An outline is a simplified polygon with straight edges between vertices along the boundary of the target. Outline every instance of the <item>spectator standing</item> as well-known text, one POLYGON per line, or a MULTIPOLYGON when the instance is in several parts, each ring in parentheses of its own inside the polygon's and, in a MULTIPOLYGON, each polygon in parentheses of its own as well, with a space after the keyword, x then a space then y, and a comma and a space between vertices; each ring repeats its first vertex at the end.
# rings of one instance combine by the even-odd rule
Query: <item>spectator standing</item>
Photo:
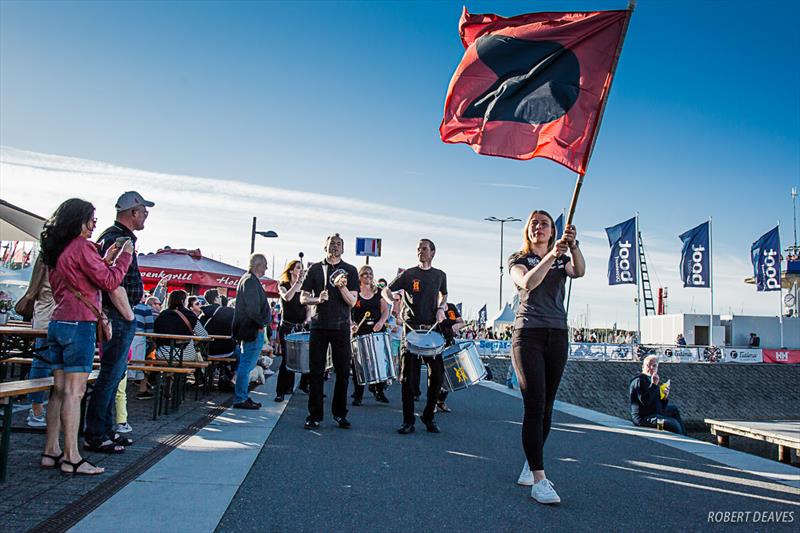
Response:
MULTIPOLYGON (((135 319, 125 317, 110 296, 106 293, 103 297, 103 307, 110 321, 112 332, 112 338, 103 344, 100 371, 87 408, 84 446, 86 450, 107 453, 119 453, 116 445, 127 446, 133 444, 132 440, 113 431, 112 422, 112 411, 118 386, 127 369, 127 358, 135 330, 135 319)), ((155 203, 145 200, 138 192, 129 191, 120 196, 115 206, 117 213, 115 223, 101 234, 98 240, 102 253, 106 253, 118 240, 130 242, 134 251, 137 238, 134 232, 143 230, 149 213, 148 208, 153 207, 155 203)), ((122 282, 129 309, 138 304, 144 292, 142 279, 138 266, 135 252, 133 252, 122 282)))
POLYGON ((676 340, 676 344, 679 346, 685 346, 688 344, 687 343, 684 337, 680 332, 677 336, 676 340))
POLYGON ((256 253, 250 256, 248 272, 241 277, 238 284, 232 329, 234 339, 241 342, 241 354, 237 368, 233 408, 242 409, 259 409, 261 404, 250 399, 248 394, 249 376, 255 367, 262 350, 265 338, 265 326, 269 325, 271 319, 269 304, 260 280, 267 270, 267 261, 265 255, 256 253))
POLYGON ((748 341, 748 347, 755 348, 760 347, 760 340, 759 336, 754 333, 750 333, 750 337, 748 341))
MULTIPOLYGON (((35 263, 29 289, 34 300, 32 323, 32 329, 48 329, 50 319, 55 307, 55 302, 49 281, 47 269, 40 254, 35 263)), ((52 372, 49 355, 48 342, 46 338, 38 338, 33 342, 36 355, 33 359, 28 379, 33 379, 52 376, 52 372)), ((46 391, 41 391, 28 395, 32 405, 25 423, 30 427, 36 428, 47 427, 44 405, 46 391)))
MULTIPOLYGON (((46 442, 40 465, 44 468, 60 468, 63 473, 75 475, 95 475, 105 472, 81 457, 77 441, 81 400, 84 395, 88 376, 92 369, 96 339, 97 324, 101 311, 101 291, 113 291, 119 286, 133 260, 133 244, 128 240, 120 247, 115 243, 111 243, 102 259, 95 245, 89 241, 96 226, 94 205, 79 199, 70 199, 61 204, 44 226, 41 236, 43 262, 48 268, 55 304, 55 308, 48 326, 48 341, 54 384, 47 414, 46 442), (64 437, 63 454, 59 443, 59 433, 63 430, 64 437)), ((118 453, 125 450, 110 440, 99 442, 93 447, 105 452, 118 453)), ((113 399, 113 390, 108 398, 113 399)))

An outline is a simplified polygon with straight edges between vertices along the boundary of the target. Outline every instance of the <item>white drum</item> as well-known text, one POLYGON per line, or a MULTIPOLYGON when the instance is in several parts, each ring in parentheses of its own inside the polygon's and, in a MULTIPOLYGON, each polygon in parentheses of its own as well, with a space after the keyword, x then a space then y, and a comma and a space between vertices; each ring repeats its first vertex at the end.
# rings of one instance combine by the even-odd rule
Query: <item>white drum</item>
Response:
POLYGON ((478 382, 486 376, 486 371, 474 342, 459 342, 445 350, 442 356, 444 368, 444 373, 443 388, 451 392, 463 389, 478 382))
POLYGON ((381 332, 358 336, 352 339, 354 375, 355 382, 359 385, 369 385, 397 379, 396 361, 392 351, 391 339, 388 333, 381 332))
MULTIPOLYGON (((288 370, 305 374, 310 372, 310 332, 299 332, 290 334, 285 336, 286 355, 286 366, 288 370)), ((329 369, 333 367, 331 350, 329 345, 327 354, 326 369, 329 369)))

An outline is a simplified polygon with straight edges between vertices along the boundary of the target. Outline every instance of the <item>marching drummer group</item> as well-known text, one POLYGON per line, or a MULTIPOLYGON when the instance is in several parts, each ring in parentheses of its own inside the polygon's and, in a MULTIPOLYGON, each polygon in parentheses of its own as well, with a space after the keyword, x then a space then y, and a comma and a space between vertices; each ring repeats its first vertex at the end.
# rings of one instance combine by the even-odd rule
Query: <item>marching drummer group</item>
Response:
MULTIPOLYGON (((446 356, 474 346, 470 344, 452 346, 442 357, 446 344, 454 344, 454 332, 462 322, 455 307, 447 302, 447 274, 431 266, 437 249, 431 239, 420 239, 417 248, 418 264, 403 271, 381 290, 375 283, 373 270, 367 264, 359 270, 342 260, 344 243, 339 234, 332 234, 325 241, 325 258, 304 271, 300 260, 289 263, 280 290, 284 308, 280 336, 286 355, 285 338, 310 322, 308 353, 309 371, 299 386, 309 394, 305 429, 318 429, 323 418, 323 384, 329 356, 335 372, 331 412, 339 428, 349 429, 347 395, 351 368, 356 381, 352 405, 361 405, 366 382, 377 401, 389 403, 384 393, 385 381, 369 382, 364 375, 368 362, 358 354, 376 349, 385 351, 392 341, 385 332, 399 293, 403 323, 399 376, 389 367, 384 374, 401 381, 403 421, 398 433, 406 435, 415 432, 415 396, 419 395, 419 372, 422 361, 428 366, 428 388, 425 406, 420 419, 429 433, 440 433, 434 418, 437 408, 447 411, 441 387, 453 369, 458 381, 472 382, 483 378, 480 357, 462 357, 451 364, 446 356)), ((519 293, 520 304, 515 321, 512 342, 512 363, 518 378, 524 406, 522 440, 526 461, 517 483, 531 487, 531 496, 540 503, 557 504, 561 500, 543 471, 543 447, 550 429, 554 400, 566 362, 568 349, 566 312, 563 305, 565 279, 583 277, 586 268, 573 225, 567 225, 561 238, 557 240, 554 221, 547 212, 538 210, 531 213, 524 228, 522 249, 509 258, 509 272, 519 293)), ((294 379, 284 356, 278 378, 276 402, 293 391, 294 379)))

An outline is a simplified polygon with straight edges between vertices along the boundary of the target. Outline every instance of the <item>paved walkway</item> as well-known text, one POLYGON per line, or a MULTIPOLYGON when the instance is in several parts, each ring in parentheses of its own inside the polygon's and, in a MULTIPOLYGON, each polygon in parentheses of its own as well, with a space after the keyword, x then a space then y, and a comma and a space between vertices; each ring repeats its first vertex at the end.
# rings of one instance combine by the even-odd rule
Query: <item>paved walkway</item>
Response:
POLYGON ((77 524, 71 532, 116 531, 234 532, 239 531, 428 531, 445 528, 458 531, 535 530, 639 530, 643 528, 697 530, 708 528, 709 515, 724 521, 726 512, 740 512, 741 529, 795 530, 800 517, 800 470, 790 466, 668 434, 635 428, 625 421, 561 403, 546 447, 547 471, 564 503, 553 507, 538 505, 515 481, 524 460, 520 445, 521 402, 514 392, 493 383, 452 394, 448 402, 455 412, 438 416, 442 434, 428 434, 420 423, 414 435, 400 436, 395 431, 401 420, 398 385, 387 390, 391 405, 377 404, 368 396, 363 407, 351 408, 352 430, 340 430, 328 416, 318 431, 303 430, 307 396, 297 392, 287 405, 271 402, 274 382, 270 381, 261 412, 228 411, 77 524))

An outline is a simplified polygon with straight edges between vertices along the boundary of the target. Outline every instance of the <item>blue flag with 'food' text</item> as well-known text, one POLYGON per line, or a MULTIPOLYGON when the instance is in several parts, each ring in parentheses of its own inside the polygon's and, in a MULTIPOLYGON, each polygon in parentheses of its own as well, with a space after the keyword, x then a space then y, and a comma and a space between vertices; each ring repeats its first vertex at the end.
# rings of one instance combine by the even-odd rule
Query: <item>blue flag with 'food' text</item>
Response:
POLYGON ((757 291, 775 291, 781 289, 781 272, 780 267, 781 263, 779 230, 779 226, 777 226, 765 234, 752 244, 751 251, 751 260, 753 265, 757 291))
POLYGON ((609 285, 626 284, 638 284, 637 273, 636 230, 636 221, 635 217, 605 229, 611 250, 608 266, 608 279, 609 285))
POLYGON ((695 227, 678 236, 682 242, 682 248, 680 266, 680 274, 684 287, 697 288, 710 288, 710 226, 709 222, 705 222, 695 227))

